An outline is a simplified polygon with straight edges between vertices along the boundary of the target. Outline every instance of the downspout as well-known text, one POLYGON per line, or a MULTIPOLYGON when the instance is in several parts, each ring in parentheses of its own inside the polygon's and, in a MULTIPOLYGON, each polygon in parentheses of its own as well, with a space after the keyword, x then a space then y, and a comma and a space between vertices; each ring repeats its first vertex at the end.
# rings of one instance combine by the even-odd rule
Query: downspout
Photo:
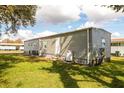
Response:
POLYGON ((87 29, 87 64, 89 64, 89 29, 87 29))

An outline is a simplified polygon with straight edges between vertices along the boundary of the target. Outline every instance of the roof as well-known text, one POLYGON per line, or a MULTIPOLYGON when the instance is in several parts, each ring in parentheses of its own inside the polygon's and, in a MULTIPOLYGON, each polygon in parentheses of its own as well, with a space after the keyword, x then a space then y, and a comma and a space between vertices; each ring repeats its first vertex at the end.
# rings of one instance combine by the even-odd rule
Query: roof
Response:
POLYGON ((124 38, 112 38, 111 41, 114 42, 124 42, 124 38))
POLYGON ((20 43, 0 43, 0 45, 4 45, 15 46, 21 46, 25 44, 20 43))
MULTIPOLYGON (((35 38, 24 41, 24 42, 33 40, 42 39, 53 37, 54 37, 57 36, 55 37, 67 34, 75 33, 85 31, 88 29, 93 29, 91 28, 100 29, 102 28, 91 27, 87 27, 89 28, 84 28, 76 30, 75 30, 68 32, 61 33, 48 36, 35 38)), ((111 33, 103 29, 101 30, 104 30, 106 32, 111 34, 111 33)))

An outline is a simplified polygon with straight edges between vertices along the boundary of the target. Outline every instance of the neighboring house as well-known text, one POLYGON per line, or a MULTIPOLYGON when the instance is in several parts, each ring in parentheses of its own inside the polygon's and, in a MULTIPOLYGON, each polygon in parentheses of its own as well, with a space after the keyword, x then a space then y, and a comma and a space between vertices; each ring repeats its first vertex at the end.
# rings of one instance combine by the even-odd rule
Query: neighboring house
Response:
POLYGON ((116 55, 123 56, 124 56, 124 38, 113 38, 111 41, 111 53, 116 55))
POLYGON ((16 43, 0 43, 0 50, 24 50, 24 44, 16 43))
POLYGON ((80 58, 82 61, 86 61, 83 63, 89 64, 89 63, 93 58, 94 57, 98 54, 98 51, 102 48, 106 49, 105 50, 105 56, 108 61, 110 61, 110 56, 111 48, 110 43, 111 45, 111 33, 108 32, 103 29, 90 27, 89 28, 81 29, 70 32, 67 32, 53 35, 44 37, 31 39, 26 41, 24 41, 24 50, 26 55, 31 55, 48 56, 56 56, 65 57, 67 53, 68 50, 72 52, 73 54, 73 58, 78 59, 80 58))

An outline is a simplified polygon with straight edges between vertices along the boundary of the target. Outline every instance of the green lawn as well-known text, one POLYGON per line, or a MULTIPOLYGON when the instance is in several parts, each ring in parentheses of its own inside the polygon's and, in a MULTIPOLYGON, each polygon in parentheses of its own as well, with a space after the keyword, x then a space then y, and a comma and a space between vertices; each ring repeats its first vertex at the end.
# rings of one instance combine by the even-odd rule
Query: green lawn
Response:
POLYGON ((24 53, 24 51, 20 50, 9 50, 11 51, 7 50, 0 50, 0 54, 17 54, 24 53))
POLYGON ((44 58, 38 57, 33 57, 18 55, 0 55, 0 87, 24 87, 29 88, 27 87, 33 88, 38 87, 52 88, 56 87, 60 88, 65 87, 90 87, 94 88, 99 87, 124 87, 124 58, 120 57, 112 57, 112 61, 109 63, 105 62, 105 63, 101 65, 103 66, 89 67, 83 65, 73 64, 66 64, 59 61, 55 61, 53 62, 44 58))

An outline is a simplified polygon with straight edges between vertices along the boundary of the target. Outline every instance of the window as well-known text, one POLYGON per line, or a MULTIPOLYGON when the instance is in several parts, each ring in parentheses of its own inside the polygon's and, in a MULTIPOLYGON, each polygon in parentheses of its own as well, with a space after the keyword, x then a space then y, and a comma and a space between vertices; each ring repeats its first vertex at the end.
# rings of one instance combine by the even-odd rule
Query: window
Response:
POLYGON ((43 41, 43 48, 47 48, 47 41, 43 41))
POLYGON ((117 46, 117 43, 111 43, 111 46, 117 46))
POLYGON ((124 46, 124 42, 122 42, 121 41, 120 46, 124 46))
POLYGON ((104 38, 103 40, 102 38, 102 48, 105 48, 105 43, 106 43, 104 38))
POLYGON ((30 56, 30 52, 29 50, 29 54, 30 56))
POLYGON ((122 42, 117 43, 119 42, 113 42, 115 43, 111 43, 111 46, 124 46, 124 43, 122 42))
POLYGON ((35 41, 34 46, 36 46, 37 45, 35 41))
POLYGON ((34 50, 32 52, 33 55, 38 55, 38 51, 34 50))
POLYGON ((32 43, 29 45, 32 46, 34 44, 32 43))

